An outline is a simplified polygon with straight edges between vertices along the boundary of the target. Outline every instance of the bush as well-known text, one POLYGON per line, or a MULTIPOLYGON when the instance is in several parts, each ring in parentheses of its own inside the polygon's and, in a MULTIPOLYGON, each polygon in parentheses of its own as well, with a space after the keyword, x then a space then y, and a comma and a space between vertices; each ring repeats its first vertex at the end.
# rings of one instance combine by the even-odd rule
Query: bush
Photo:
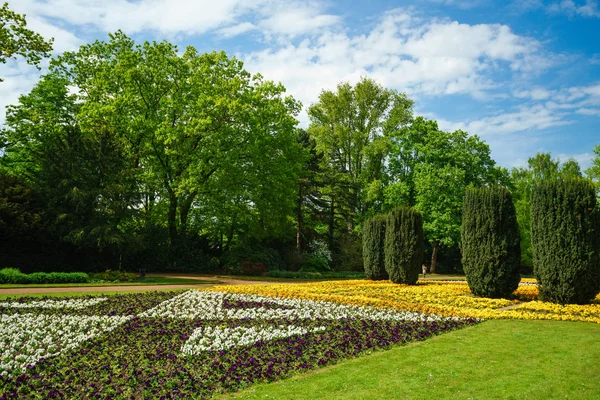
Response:
POLYGON ((50 273, 40 272, 29 274, 23 274, 20 270, 13 268, 6 268, 1 270, 0 271, 0 284, 44 284, 67 283, 84 283, 89 282, 89 276, 84 273, 72 273, 52 272, 50 273))
POLYGON ((337 239, 335 244, 336 250, 333 256, 333 263, 335 271, 350 271, 363 272, 364 268, 362 250, 362 240, 358 233, 353 232, 351 233, 344 233, 337 239))
POLYGON ((284 269, 284 265, 279 253, 275 250, 264 246, 258 243, 243 243, 226 252, 221 259, 223 266, 227 273, 234 274, 240 274, 243 262, 262 263, 267 270, 279 270, 284 269))
POLYGON ((600 228, 598 224, 598 211, 596 207, 596 197, 592 184, 586 180, 562 180, 542 182, 534 186, 532 192, 532 244, 534 267, 534 272, 539 284, 539 295, 541 299, 562 304, 574 303, 583 304, 594 298, 600 289, 599 242, 600 228))
POLYGON ((386 222, 386 216, 379 215, 366 220, 363 225, 362 237, 363 249, 362 253, 365 275, 367 279, 376 280, 387 280, 389 277, 385 267, 385 244, 386 222))
POLYGON ((252 276, 259 276, 264 275, 267 271, 265 265, 262 263, 253 263, 249 261, 246 261, 242 263, 242 264, 240 272, 241 275, 252 276))
POLYGON ((101 273, 92 274, 91 278, 95 280, 105 281, 110 282, 129 282, 134 280, 138 277, 135 273, 131 273, 118 270, 112 270, 108 269, 101 273))
POLYGON ((309 268, 318 271, 327 271, 331 269, 331 265, 332 257, 331 252, 328 248, 327 244, 322 240, 314 240, 309 244, 310 251, 307 255, 305 263, 301 269, 309 268))
POLYGON ((19 269, 13 268, 5 268, 0 270, 0 284, 25 284, 29 283, 29 279, 27 275, 22 273, 19 269))
POLYGON ((423 259, 424 247, 423 222, 421 214, 416 210, 406 207, 402 207, 394 210, 388 215, 386 224, 385 245, 385 268, 392 282, 397 283, 416 284, 420 272, 423 259))
POLYGON ((510 192, 506 188, 498 186, 472 189, 466 191, 464 199, 461 235, 462 243, 462 258, 463 266, 471 292, 476 295, 493 298, 509 297, 518 286, 520 279, 520 234, 517 222, 515 209, 510 192))

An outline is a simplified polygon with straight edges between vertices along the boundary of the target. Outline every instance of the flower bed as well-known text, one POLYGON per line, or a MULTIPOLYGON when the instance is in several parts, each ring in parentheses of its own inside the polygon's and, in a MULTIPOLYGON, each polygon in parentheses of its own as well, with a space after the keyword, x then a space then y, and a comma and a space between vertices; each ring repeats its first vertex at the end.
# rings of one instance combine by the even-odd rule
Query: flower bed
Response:
MULTIPOLYGON (((560 305, 537 301, 538 288, 533 285, 521 285, 515 292, 515 300, 474 297, 471 293, 466 282, 453 282, 419 281, 419 285, 409 286, 380 281, 353 280, 355 281, 334 281, 288 285, 265 285, 217 286, 210 290, 244 294, 253 294, 280 298, 301 299, 321 301, 332 301, 348 305, 365 306, 448 316, 456 316, 486 319, 535 319, 581 321, 600 323, 600 295, 590 305, 560 305)), ((525 283, 533 283, 531 279, 525 283)))
MULTIPOLYGON (((53 300, 45 299, 43 308, 30 299, 20 302, 32 304, 29 308, 11 306, 6 302, 0 302, 0 340, 3 345, 2 364, 6 371, 0 379, 0 398, 162 398, 207 398, 218 392, 237 390, 258 382, 271 381, 297 373, 335 363, 339 360, 412 340, 422 340, 439 333, 476 323, 475 319, 437 316, 418 313, 317 301, 204 291, 190 291, 179 294, 142 293, 110 297, 94 303, 91 297, 84 298, 88 305, 81 308, 66 307, 63 299, 54 300, 60 306, 50 307, 53 300), (139 303, 147 307, 142 311, 139 303)), ((73 299, 73 304, 84 304, 73 299)))

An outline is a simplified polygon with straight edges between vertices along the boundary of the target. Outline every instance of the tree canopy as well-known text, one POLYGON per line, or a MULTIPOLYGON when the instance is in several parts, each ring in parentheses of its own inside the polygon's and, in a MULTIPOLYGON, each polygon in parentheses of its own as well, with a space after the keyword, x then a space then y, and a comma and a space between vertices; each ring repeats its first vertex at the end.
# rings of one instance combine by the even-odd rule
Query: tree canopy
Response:
MULTIPOLYGON (((47 41, 39 34, 27 29, 26 16, 17 13, 11 10, 6 1, 0 9, 0 63, 4 64, 10 59, 16 59, 18 57, 24 58, 26 62, 39 68, 39 64, 44 57, 49 57, 52 50, 52 45, 53 39, 47 41)), ((1 83, 3 78, 0 78, 1 83)))

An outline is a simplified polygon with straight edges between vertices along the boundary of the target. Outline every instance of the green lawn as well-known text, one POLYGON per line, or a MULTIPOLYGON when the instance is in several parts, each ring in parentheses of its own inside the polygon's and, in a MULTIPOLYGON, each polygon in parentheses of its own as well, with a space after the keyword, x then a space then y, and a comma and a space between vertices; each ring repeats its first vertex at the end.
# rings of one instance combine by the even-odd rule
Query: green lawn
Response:
POLYGON ((270 399, 440 399, 600 399, 600 325, 589 323, 511 320, 491 320, 472 327, 442 335, 423 342, 418 342, 346 361, 326 369, 270 384, 262 384, 225 398, 270 399))
POLYGON ((156 285, 185 284, 185 285, 208 284, 218 284, 222 282, 215 280, 206 280, 183 278, 157 277, 144 277, 131 282, 103 282, 81 283, 57 284, 0 284, 0 289, 5 288, 25 288, 66 287, 95 287, 118 286, 133 286, 156 285))

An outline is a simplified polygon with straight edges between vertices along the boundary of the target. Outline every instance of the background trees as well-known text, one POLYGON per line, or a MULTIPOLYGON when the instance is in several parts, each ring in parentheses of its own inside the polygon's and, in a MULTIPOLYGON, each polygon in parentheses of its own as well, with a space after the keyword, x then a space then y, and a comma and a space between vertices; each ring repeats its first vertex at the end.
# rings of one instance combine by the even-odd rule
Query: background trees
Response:
MULTIPOLYGON (((52 50, 52 40, 47 41, 40 35, 26 28, 27 25, 25 16, 14 12, 8 8, 8 2, 5 2, 0 9, 0 47, 0 63, 4 64, 10 59, 16 59, 18 56, 24 58, 26 62, 39 68, 40 61, 45 57, 49 57, 52 50)), ((3 78, 0 78, 1 83, 3 78)))
MULTIPOLYGON (((413 116, 412 102, 405 94, 385 88, 365 76, 357 84, 341 83, 333 90, 325 90, 308 109, 310 124, 306 131, 297 127, 301 104, 286 94, 283 86, 244 71, 242 62, 221 52, 200 54, 192 46, 181 52, 169 42, 136 43, 120 31, 103 41, 97 41, 56 57, 33 90, 8 109, 5 127, 0 132, 0 173, 4 182, 0 233, 13 255, 2 254, 0 264, 35 267, 34 257, 22 256, 33 248, 57 250, 56 264, 65 269, 141 268, 201 271, 220 268, 236 269, 240 257, 269 264, 266 268, 363 270, 361 236, 365 219, 401 207, 413 207, 421 213, 431 271, 461 272, 460 245, 463 198, 466 188, 501 184, 512 189, 519 221, 524 264, 531 264, 531 237, 530 233, 531 187, 535 182, 561 177, 570 179, 583 176, 575 159, 562 164, 545 153, 530 159, 527 167, 508 171, 495 165, 486 142, 463 131, 443 132, 433 120, 413 116), (18 250, 21 230, 32 240, 29 247, 18 250), (23 213, 24 219, 15 218, 16 209, 23 213)), ((31 53, 14 51, 0 61, 20 54, 35 63, 51 49, 24 28, 22 16, 16 16, 4 5, 2 16, 16 20, 4 35, 18 41, 18 32, 31 39, 19 41, 31 53)), ((586 173, 597 181, 596 162, 586 173)), ((36 258, 48 257, 43 250, 36 258)))
POLYGON ((491 157, 489 146, 475 136, 470 136, 465 132, 459 130, 451 133, 439 130, 437 123, 419 116, 408 128, 397 131, 391 142, 390 159, 390 183, 385 190, 386 203, 390 206, 397 204, 414 205, 423 215, 425 236, 431 245, 431 257, 430 272, 435 273, 438 253, 441 245, 448 247, 457 246, 460 240, 460 232, 462 205, 465 190, 469 185, 478 186, 497 183, 506 183, 508 179, 506 171, 497 167, 491 157))
POLYGON ((518 223, 520 228, 521 244, 521 263, 525 271, 532 272, 533 264, 533 260, 531 240, 531 193, 533 185, 544 181, 548 181, 560 178, 571 179, 582 177, 581 171, 579 165, 575 159, 569 159, 562 166, 559 159, 552 159, 551 154, 547 153, 539 153, 528 159, 527 167, 513 168, 511 172, 511 182, 513 189, 513 198, 515 202, 518 223))

